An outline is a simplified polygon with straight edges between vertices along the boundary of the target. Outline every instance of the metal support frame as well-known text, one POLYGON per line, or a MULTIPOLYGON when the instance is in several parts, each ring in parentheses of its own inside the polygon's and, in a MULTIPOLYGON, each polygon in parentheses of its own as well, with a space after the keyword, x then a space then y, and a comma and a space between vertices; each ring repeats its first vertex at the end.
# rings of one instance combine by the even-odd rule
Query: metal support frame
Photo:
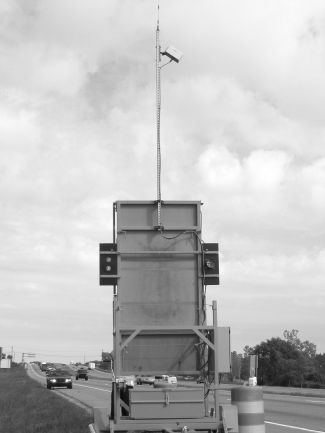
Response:
POLYGON ((214 392, 213 390, 214 396, 214 405, 215 413, 218 418, 219 415, 219 405, 218 396, 219 378, 219 374, 218 355, 216 349, 218 346, 218 342, 217 321, 217 304, 216 300, 212 301, 213 316, 214 338, 214 348, 215 352, 214 361, 214 392))
POLYGON ((154 326, 156 327, 142 326, 136 327, 131 330, 130 327, 124 328, 120 328, 121 334, 125 333, 133 332, 125 341, 120 343, 120 350, 124 349, 140 332, 146 331, 151 334, 151 333, 155 333, 161 331, 191 331, 194 333, 203 341, 214 351, 216 347, 216 344, 211 342, 201 331, 202 330, 207 331, 211 330, 215 330, 214 326, 201 325, 203 326, 154 326))
MULTIPOLYGON (((196 326, 138 326, 133 329, 128 328, 119 328, 119 332, 115 334, 116 348, 116 355, 120 356, 123 349, 127 347, 137 335, 142 333, 149 334, 163 333, 167 332, 172 334, 180 331, 192 333, 196 335, 211 349, 215 352, 214 361, 214 383, 212 387, 214 398, 214 413, 213 417, 209 416, 207 404, 205 408, 206 417, 201 419, 189 419, 183 420, 185 424, 195 430, 200 425, 204 424, 204 428, 211 429, 216 429, 216 426, 219 421, 219 412, 218 389, 219 385, 218 360, 217 352, 218 342, 217 309, 217 304, 214 300, 212 305, 213 313, 213 326, 206 325, 196 326), (206 331, 213 331, 213 341, 209 340, 204 333, 206 331), (122 334, 129 334, 126 339, 122 342, 122 334)), ((121 416, 120 411, 122 407, 127 409, 127 406, 120 397, 119 392, 117 392, 115 397, 116 399, 116 407, 114 420, 111 420, 110 431, 114 430, 118 431, 127 430, 132 423, 132 430, 156 430, 158 422, 159 429, 163 429, 160 423, 166 423, 165 419, 162 420, 158 419, 153 424, 152 420, 144 421, 127 419, 127 417, 121 416)), ((177 423, 169 423, 164 430, 172 429, 177 429, 181 420, 178 420, 177 423)), ((132 374, 133 372, 123 371, 124 375, 132 374)), ((143 371, 142 374, 148 374, 153 373, 143 371)), ((118 369, 117 375, 123 373, 118 369)), ((206 393, 211 389, 205 389, 206 393)))
MULTIPOLYGON (((198 314, 196 320, 197 325, 191 325, 135 326, 131 325, 123 326, 121 305, 119 300, 118 287, 114 287, 113 315, 114 319, 114 346, 115 358, 114 373, 116 378, 129 375, 134 375, 135 371, 129 371, 123 368, 122 363, 123 352, 138 335, 184 335, 191 334, 198 337, 198 341, 215 353, 214 360, 214 377, 212 386, 204 384, 204 393, 213 392, 214 402, 213 413, 210 413, 207 398, 204 402, 204 410, 205 416, 201 418, 171 419, 133 419, 125 415, 125 410, 129 413, 128 402, 123 400, 119 387, 119 383, 113 383, 114 391, 112 397, 114 401, 114 417, 110 417, 109 426, 110 433, 117 431, 139 430, 153 431, 180 432, 185 425, 188 430, 218 430, 220 420, 218 394, 219 379, 218 366, 218 337, 217 314, 217 303, 213 300, 213 326, 206 325, 204 312, 205 304, 203 285, 204 273, 203 267, 204 251, 199 242, 201 230, 199 206, 197 207, 196 225, 189 224, 184 227, 172 224, 166 224, 164 229, 165 233, 177 231, 193 232, 195 243, 192 251, 172 250, 136 251, 132 249, 125 251, 125 249, 117 252, 119 262, 125 257, 147 256, 168 257, 193 256, 197 258, 197 275, 199 287, 203 287, 198 292, 197 298, 198 314)), ((127 233, 155 231, 154 225, 133 224, 133 221, 120 221, 115 217, 121 210, 121 206, 130 204, 147 205, 151 206, 152 202, 115 202, 113 209, 113 234, 114 242, 117 242, 118 236, 127 236, 127 233)), ((175 374, 199 374, 201 370, 195 371, 169 371, 164 373, 175 374)), ((142 371, 143 375, 161 374, 161 371, 142 371)), ((166 202, 162 206, 176 205, 180 202, 166 202)), ((189 202, 194 205, 199 202, 189 202)))

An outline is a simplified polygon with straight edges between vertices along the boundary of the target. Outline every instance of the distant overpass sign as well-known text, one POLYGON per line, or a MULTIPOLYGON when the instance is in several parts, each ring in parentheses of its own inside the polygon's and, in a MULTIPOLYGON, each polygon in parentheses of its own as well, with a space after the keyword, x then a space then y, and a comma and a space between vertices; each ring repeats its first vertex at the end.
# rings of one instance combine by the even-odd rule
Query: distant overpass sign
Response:
POLYGON ((37 355, 33 353, 29 353, 23 352, 22 355, 22 362, 24 362, 24 358, 27 357, 34 357, 37 355))

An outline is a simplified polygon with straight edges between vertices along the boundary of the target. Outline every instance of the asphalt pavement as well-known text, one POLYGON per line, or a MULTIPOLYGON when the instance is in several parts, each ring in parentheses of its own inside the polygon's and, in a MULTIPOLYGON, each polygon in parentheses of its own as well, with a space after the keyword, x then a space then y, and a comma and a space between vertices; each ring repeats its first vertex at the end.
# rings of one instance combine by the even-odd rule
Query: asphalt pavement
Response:
MULTIPOLYGON (((295 388, 267 387, 263 387, 265 414, 266 433, 318 433, 325 432, 325 390, 315 390, 295 388)), ((109 412, 111 391, 111 376, 103 372, 93 371, 89 372, 89 381, 73 381, 73 389, 57 389, 48 392, 55 392, 66 398, 72 399, 72 401, 81 403, 87 409, 97 407, 107 408, 107 413, 109 412)), ((230 404, 230 392, 233 385, 221 385, 220 396, 220 402, 226 403, 230 404)), ((35 366, 29 368, 29 374, 36 380, 45 385, 46 381, 44 373, 40 372, 38 368, 35 366)), ((194 387, 203 385, 190 382, 182 383, 182 385, 194 387)))

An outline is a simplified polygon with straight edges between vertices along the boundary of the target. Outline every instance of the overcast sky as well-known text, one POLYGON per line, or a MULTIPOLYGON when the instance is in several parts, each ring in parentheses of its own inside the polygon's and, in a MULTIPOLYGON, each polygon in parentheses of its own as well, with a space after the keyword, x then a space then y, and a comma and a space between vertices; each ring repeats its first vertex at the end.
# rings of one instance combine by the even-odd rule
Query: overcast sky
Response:
MULTIPOLYGON (((112 203, 116 200, 156 200, 155 83, 155 33, 158 2, 151 0, 0 0, 0 297, 0 344, 8 354, 13 349, 18 360, 23 352, 35 353, 39 360, 67 361, 99 358, 102 350, 112 350, 112 288, 98 285, 98 243, 112 240, 112 203)), ((325 352, 324 315, 325 293, 325 2, 321 0, 204 0, 160 0, 161 46, 174 45, 184 53, 182 61, 162 69, 162 198, 166 200, 199 200, 203 202, 203 239, 207 242, 219 242, 221 285, 209 288, 209 299, 218 299, 219 324, 231 327, 232 349, 241 352, 244 346, 282 335, 285 329, 298 329, 300 338, 315 343, 319 353, 325 352)))

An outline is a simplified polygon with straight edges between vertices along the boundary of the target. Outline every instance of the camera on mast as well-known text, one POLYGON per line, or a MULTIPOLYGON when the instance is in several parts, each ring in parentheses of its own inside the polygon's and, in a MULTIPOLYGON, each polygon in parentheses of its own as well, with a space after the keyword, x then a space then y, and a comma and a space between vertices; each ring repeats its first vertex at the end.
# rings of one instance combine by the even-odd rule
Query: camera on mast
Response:
POLYGON ((179 62, 183 56, 183 53, 179 50, 176 48, 172 46, 168 46, 164 52, 161 52, 161 54, 166 56, 172 60, 170 61, 175 61, 176 63, 180 63, 179 62))

